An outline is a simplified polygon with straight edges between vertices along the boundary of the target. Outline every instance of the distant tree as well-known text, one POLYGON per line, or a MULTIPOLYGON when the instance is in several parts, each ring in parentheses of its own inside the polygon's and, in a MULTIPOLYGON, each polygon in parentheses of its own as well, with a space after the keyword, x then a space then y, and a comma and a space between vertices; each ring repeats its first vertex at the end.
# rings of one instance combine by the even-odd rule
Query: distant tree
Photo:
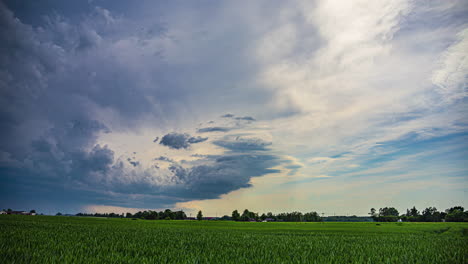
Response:
POLYGON ((252 219, 256 219, 256 216, 258 219, 258 213, 257 215, 253 212, 251 212, 247 209, 246 208, 240 218, 241 221, 248 221, 252 219))
POLYGON ((55 215, 57 216, 61 216, 63 214, 59 212, 55 215))
POLYGON ((183 220, 187 218, 186 214, 184 213, 186 212, 180 211, 176 211, 175 213, 174 211, 174 216, 175 218, 173 219, 179 220, 183 220))
POLYGON ((221 217, 221 220, 231 220, 231 217, 227 215, 223 215, 225 216, 221 217))
POLYGON ((127 212, 126 214, 126 218, 132 218, 133 216, 131 213, 127 212))
POLYGON ((415 206, 412 207, 414 208, 408 209, 407 210, 407 214, 405 215, 409 216, 416 217, 420 216, 420 214, 418 210, 417 210, 415 206))
POLYGON ((459 210, 453 210, 452 212, 447 214, 445 218, 447 222, 463 222, 464 220, 464 212, 463 212, 459 210))
POLYGON ((424 209, 422 213, 422 221, 431 222, 440 222, 442 218, 440 212, 437 211, 436 207, 429 207, 425 209, 424 209))
POLYGON ((379 213, 377 214, 374 208, 371 209, 371 213, 370 214, 375 221, 382 222, 396 222, 399 218, 399 214, 398 210, 393 207, 385 207, 379 209, 379 213))
POLYGON ((232 220, 237 221, 241 220, 240 219, 240 215, 238 211, 239 210, 234 210, 232 213, 232 220))
POLYGON ((260 218, 262 221, 266 219, 267 217, 267 216, 264 212, 260 217, 260 218))
POLYGON ((370 211, 369 215, 373 218, 377 217, 376 209, 375 208, 371 208, 370 211))
POLYGON ((159 219, 159 215, 157 211, 152 211, 150 210, 147 217, 146 218, 146 219, 151 220, 155 220, 159 219))
POLYGON ((444 217, 446 221, 451 222, 464 222, 468 221, 468 211, 466 212, 463 211, 464 209, 465 208, 460 206, 456 206, 446 210, 446 214, 444 217))
POLYGON ((399 214, 398 210, 393 207, 387 207, 383 208, 380 208, 379 211, 379 216, 394 216, 398 217, 399 215, 399 214))
POLYGON ((7 212, 11 212, 12 210, 13 209, 9 208, 8 207, 7 212))
POLYGON ((456 210, 463 212, 464 212, 464 207, 460 206, 456 206, 445 210, 447 214, 449 214, 455 211, 456 210))
POLYGON ((36 213, 36 210, 32 209, 34 210, 30 210, 30 213, 36 213))
POLYGON ((267 218, 276 219, 276 215, 275 217, 272 212, 268 212, 267 214, 267 218))
POLYGON ((170 209, 166 209, 164 212, 163 218, 164 216, 164 218, 169 217, 171 219, 175 219, 175 216, 174 211, 173 213, 170 209))
POLYGON ((310 213, 305 213, 304 216, 304 221, 309 222, 317 222, 322 221, 322 220, 318 213, 316 212, 308 212, 310 213))
POLYGON ((201 209, 197 214, 197 220, 202 220, 203 219, 203 215, 201 209))

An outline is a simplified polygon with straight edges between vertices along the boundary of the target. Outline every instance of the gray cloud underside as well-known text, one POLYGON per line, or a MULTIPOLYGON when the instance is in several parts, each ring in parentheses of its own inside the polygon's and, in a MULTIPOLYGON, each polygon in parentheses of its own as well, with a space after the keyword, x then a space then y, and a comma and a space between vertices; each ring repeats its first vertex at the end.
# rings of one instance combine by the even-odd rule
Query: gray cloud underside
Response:
MULTIPOLYGON (((7 206, 20 207, 29 206, 33 200, 37 206, 68 208, 79 208, 79 205, 95 203, 136 207, 148 207, 171 206, 175 203, 195 199, 210 199, 240 188, 249 187, 250 178, 276 172, 272 168, 284 161, 266 151, 269 143, 219 140, 215 143, 229 152, 218 156, 202 155, 196 163, 178 163, 169 157, 159 159, 170 165, 168 170, 155 165, 145 169, 140 161, 116 158, 114 151, 107 146, 97 144, 99 135, 121 129, 127 129, 138 125, 138 118, 149 113, 159 113, 163 118, 152 116, 155 120, 164 120, 178 109, 176 102, 184 100, 185 90, 160 90, 157 85, 164 84, 156 73, 147 70, 158 68, 157 55, 160 50, 143 50, 148 53, 136 54, 139 49, 122 49, 122 45, 132 47, 140 45, 146 41, 159 39, 158 35, 136 36, 136 42, 124 30, 125 26, 106 9, 96 8, 76 24, 59 17, 47 17, 48 22, 40 28, 29 26, 16 19, 11 11, 0 3, 0 78, 0 120, 2 124, 0 152, 0 179, 3 184, 0 200, 7 206), (164 112, 154 108, 154 101, 164 102, 164 112), (143 55, 135 64, 129 59, 143 55), (131 55, 127 58, 121 56, 127 52, 131 55), (110 128, 109 123, 120 124, 110 128)), ((174 149, 188 149, 190 145, 206 141, 207 137, 193 137, 186 134, 169 133, 160 139, 156 138, 152 141, 174 149)))
MULTIPOLYGON (((2 124, 0 152, 0 177, 6 190, 0 193, 1 200, 11 206, 24 206, 38 197, 47 206, 63 204, 65 196, 69 207, 85 203, 96 203, 146 207, 169 206, 179 201, 185 201, 196 198, 213 198, 230 191, 247 186, 250 178, 275 171, 268 169, 280 162, 273 156, 253 156, 247 152, 227 159, 223 156, 202 157, 206 164, 187 167, 173 163, 170 171, 164 171, 157 167, 143 169, 139 161, 115 159, 114 150, 96 143, 100 134, 112 132, 105 120, 119 120, 112 129, 126 129, 138 125, 139 117, 156 112, 163 117, 151 116, 155 120, 165 120, 172 113, 176 113, 187 92, 182 89, 162 90, 158 87, 168 85, 160 76, 171 76, 171 73, 156 73, 148 69, 161 69, 158 55, 161 50, 147 48, 145 41, 156 41, 166 38, 156 31, 148 35, 133 35, 134 30, 103 8, 95 8, 76 23, 57 17, 46 17, 47 23, 38 28, 27 25, 14 17, 13 13, 0 2, 0 78, 0 120, 2 124), (161 102, 163 111, 154 108, 154 101, 161 102), (139 57, 135 63, 130 59, 139 57)), ((206 137, 193 137, 177 134, 169 134, 161 139, 160 144, 176 149, 187 149, 190 145, 206 141, 206 137)), ((178 70, 169 67, 176 75, 180 76, 178 70)), ((166 162, 174 162, 169 157, 166 162)), ((234 72, 228 69, 229 76, 234 72)), ((220 86, 213 82, 212 87, 220 86)), ((223 82, 230 81, 224 77, 223 82)))
POLYGON ((238 117, 233 114, 226 114, 221 116, 223 118, 231 118, 237 120, 252 121, 256 121, 256 119, 250 116, 246 116, 238 117))
POLYGON ((234 129, 235 128, 223 127, 204 127, 206 128, 201 128, 196 131, 199 133, 216 132, 228 132, 234 129))
POLYGON ((159 144, 166 146, 173 149, 188 149, 192 143, 193 144, 200 143, 205 141, 209 138, 205 137, 206 138, 200 137, 192 137, 188 134, 184 133, 179 133, 173 132, 163 136, 159 144))
POLYGON ((268 142, 261 139, 255 138, 230 137, 221 140, 217 140, 212 143, 216 145, 230 150, 231 151, 239 152, 246 151, 264 151, 269 150, 269 147, 273 144, 270 142, 268 142))

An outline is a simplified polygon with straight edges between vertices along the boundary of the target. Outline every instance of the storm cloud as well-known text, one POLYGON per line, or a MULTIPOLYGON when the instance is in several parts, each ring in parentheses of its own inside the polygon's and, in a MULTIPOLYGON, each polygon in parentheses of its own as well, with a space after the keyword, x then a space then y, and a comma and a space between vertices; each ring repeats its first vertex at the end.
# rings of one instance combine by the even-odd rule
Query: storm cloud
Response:
POLYGON ((168 147, 174 149, 185 149, 189 148, 191 144, 193 144, 203 142, 207 140, 209 138, 205 137, 206 138, 200 137, 192 137, 188 134, 184 133, 179 133, 173 132, 163 136, 161 139, 160 144, 168 147))
MULTIPOLYGON (((285 201, 294 201, 294 206, 307 208, 317 196, 329 207, 346 207, 365 204, 382 183, 387 183, 392 194, 409 193, 400 186, 418 185, 409 198, 423 201, 436 185, 444 202, 466 200, 462 189, 453 187, 466 185, 466 85, 468 32, 465 19, 468 7, 464 1, 363 0, 361 4, 341 1, 252 1, 247 5, 241 1, 186 3, 175 1, 140 1, 136 4, 121 0, 75 1, 66 4, 62 1, 0 0, 0 144, 0 204, 5 208, 63 210, 77 211, 83 205, 96 204, 146 208, 171 207, 180 202, 245 194, 268 205, 274 194, 281 192, 285 201), (241 188, 251 188, 251 178, 278 172, 280 177, 267 177, 248 191, 232 192, 241 188), (303 197, 295 195, 310 190, 323 194, 336 191, 340 185, 340 194, 303 197), (355 200, 345 199, 357 191, 363 194, 355 200), (408 181, 397 185, 394 176, 408 181), (289 181, 302 183, 297 185, 277 184, 289 181), (356 174, 366 180, 354 181, 356 174), (344 157, 334 158, 340 153, 349 153, 344 157), (328 181, 316 181, 318 176, 328 181), (366 187, 355 186, 365 182, 366 187)), ((232 205, 246 198, 229 196, 232 205)))

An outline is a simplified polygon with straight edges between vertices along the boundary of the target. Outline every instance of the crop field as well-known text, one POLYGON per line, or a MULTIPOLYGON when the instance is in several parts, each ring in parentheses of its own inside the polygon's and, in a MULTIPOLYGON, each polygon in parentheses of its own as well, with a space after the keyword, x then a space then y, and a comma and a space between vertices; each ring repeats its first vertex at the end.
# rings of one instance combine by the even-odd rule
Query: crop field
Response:
POLYGON ((2 215, 0 219, 0 263, 468 263, 468 223, 273 223, 254 223, 219 221, 156 221, 120 219, 43 216, 24 216, 2 215))

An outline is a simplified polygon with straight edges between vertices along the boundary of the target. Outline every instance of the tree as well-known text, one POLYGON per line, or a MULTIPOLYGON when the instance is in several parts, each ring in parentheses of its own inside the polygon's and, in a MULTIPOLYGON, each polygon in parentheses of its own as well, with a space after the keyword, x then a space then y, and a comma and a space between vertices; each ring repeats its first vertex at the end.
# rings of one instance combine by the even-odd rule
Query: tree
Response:
POLYGON ((371 208, 370 211, 369 215, 373 218, 377 217, 376 209, 375 208, 371 208))
POLYGON ((416 217, 420 216, 420 214, 418 210, 417 210, 415 206, 412 207, 414 208, 408 209, 407 210, 407 214, 405 215, 410 216, 416 217))
POLYGON ((224 221, 228 220, 232 220, 230 219, 232 218, 227 215, 223 215, 225 216, 221 217, 221 220, 226 220, 224 221))
POLYGON ((59 212, 55 215, 57 216, 61 216, 63 214, 59 212))
POLYGON ((464 212, 464 207, 460 206, 457 206, 453 207, 449 209, 445 210, 447 214, 453 213, 456 209, 457 210, 463 212, 464 212))
POLYGON ((276 216, 274 216, 272 212, 268 212, 267 214, 267 218, 274 219, 276 220, 276 216))
POLYGON ((133 216, 131 213, 127 212, 126 214, 126 218, 132 218, 133 216))
POLYGON ((241 220, 240 219, 240 215, 238 211, 239 210, 234 210, 232 213, 232 220, 237 221, 241 220))
POLYGON ((399 214, 398 210, 393 207, 387 207, 383 208, 380 208, 379 211, 379 216, 394 216, 398 217, 399 215, 399 214))
POLYGON ((422 220, 428 222, 437 222, 441 221, 441 214, 437 210, 435 207, 429 207, 425 209, 424 209, 422 213, 422 220))
POLYGON ((201 210, 200 210, 197 215, 197 220, 202 220, 203 219, 203 215, 201 210))
POLYGON ((186 212, 180 211, 176 211, 175 213, 174 211, 175 219, 178 220, 183 220, 187 218, 186 214, 184 213, 186 212))
POLYGON ((251 212, 247 209, 246 208, 240 218, 241 221, 250 221, 252 219, 258 219, 258 214, 256 214, 253 212, 251 212))
POLYGON ((460 210, 454 209, 456 210, 454 210, 446 215, 445 219, 449 222, 463 222, 464 220, 464 212, 460 210))
POLYGON ((30 213, 36 213, 36 210, 32 209, 34 210, 30 210, 30 213))

